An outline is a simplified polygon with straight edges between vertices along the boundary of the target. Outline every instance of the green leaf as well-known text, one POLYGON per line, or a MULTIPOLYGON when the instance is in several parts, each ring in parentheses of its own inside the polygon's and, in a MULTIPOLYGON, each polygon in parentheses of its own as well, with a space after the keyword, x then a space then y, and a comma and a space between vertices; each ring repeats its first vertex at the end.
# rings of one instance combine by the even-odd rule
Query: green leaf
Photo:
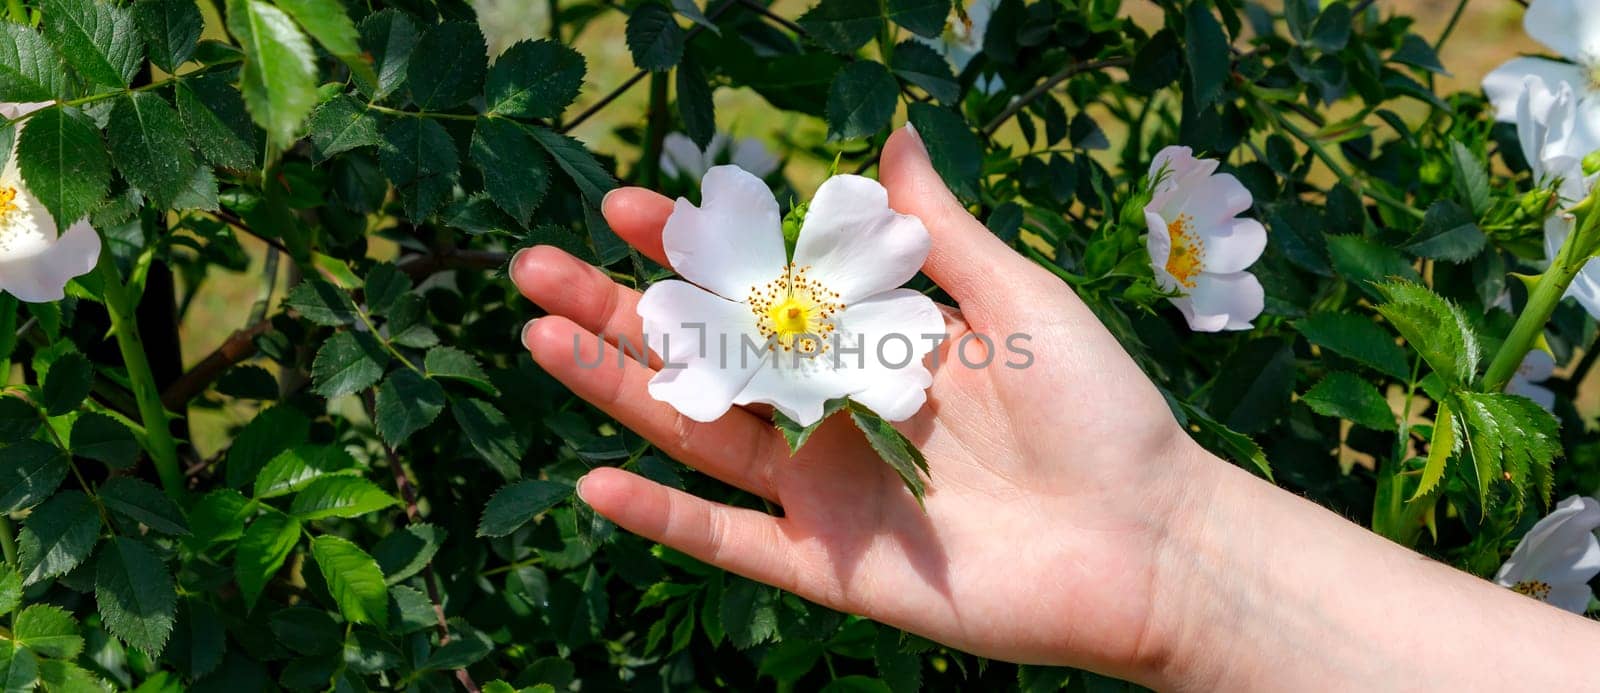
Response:
POLYGON ((176 111, 154 92, 131 92, 116 100, 111 112, 107 128, 108 141, 113 160, 125 179, 146 194, 157 206, 168 207, 194 176, 197 164, 188 143, 188 138, 176 111))
POLYGON ((310 136, 321 158, 325 160, 345 151, 367 146, 378 146, 381 142, 381 120, 363 105, 347 95, 340 94, 324 102, 314 110, 309 120, 310 136))
POLYGON ((66 574, 87 559, 99 538, 100 516, 94 506, 81 491, 69 490, 54 495, 34 509, 26 519, 18 538, 19 559, 18 563, 24 583, 29 585, 66 574))
POLYGON ((358 85, 375 101, 381 101, 405 83, 411 56, 420 36, 420 31, 412 20, 400 10, 390 8, 372 14, 362 21, 359 28, 361 46, 371 57, 376 81, 366 82, 358 74, 358 85))
POLYGON ((1324 349, 1358 362, 1384 374, 1400 380, 1408 379, 1411 371, 1405 351, 1396 342, 1393 335, 1372 320, 1356 314, 1325 312, 1314 314, 1295 323, 1296 327, 1309 342, 1324 349))
POLYGON ((375 560, 356 545, 340 537, 323 535, 312 540, 312 554, 332 596, 346 619, 354 623, 370 623, 382 628, 387 627, 388 607, 388 591, 383 575, 375 560))
POLYGON ((96 84, 113 87, 126 87, 137 71, 142 57, 142 48, 132 15, 126 8, 109 3, 92 0, 39 0, 38 5, 43 16, 42 29, 45 37, 79 73, 96 84))
POLYGON ((879 674, 896 693, 922 690, 921 668, 922 664, 922 657, 915 653, 905 651, 900 644, 901 636, 897 630, 879 626, 874 644, 874 660, 879 674))
POLYGON ((275 5, 293 17, 305 31, 313 37, 331 54, 345 63, 358 78, 369 82, 377 78, 372 66, 365 60, 358 42, 358 31, 341 3, 324 0, 274 0, 275 5))
POLYGON ((883 20, 879 3, 856 0, 822 0, 800 17, 798 23, 813 39, 826 48, 837 53, 852 54, 881 30, 883 20))
POLYGON ((34 102, 54 100, 65 93, 68 72, 64 59, 49 44, 39 32, 23 24, 5 22, 0 24, 0 100, 8 102, 34 102))
POLYGON ((723 592, 719 611, 721 623, 726 626, 728 639, 739 649, 747 649, 771 639, 777 634, 777 602, 773 589, 756 582, 729 574, 723 592))
POLYGON ((277 572, 300 538, 300 525, 297 520, 281 512, 268 508, 265 513, 250 522, 238 544, 234 564, 235 579, 248 608, 253 608, 265 586, 277 572))
POLYGON ((38 662, 38 677, 45 690, 54 693, 58 691, 70 693, 106 693, 114 689, 102 679, 79 666, 71 662, 59 660, 44 660, 38 662))
POLYGON ((9 614, 20 606, 23 598, 23 582, 18 573, 8 567, 0 566, 0 615, 9 614))
POLYGON ((521 126, 502 119, 482 118, 477 123, 470 146, 470 156, 475 166, 483 172, 484 188, 494 202, 520 224, 528 224, 549 189, 551 174, 548 158, 521 126))
POLYGON ((977 198, 977 181, 981 170, 983 155, 982 145, 964 119, 956 111, 923 103, 913 103, 908 108, 908 118, 926 147, 934 167, 948 186, 959 195, 966 198, 977 198))
POLYGON ((433 422, 445 408, 446 400, 444 390, 436 383, 408 369, 402 369, 391 374, 377 390, 375 408, 377 429, 385 441, 392 446, 400 445, 413 434, 433 422))
POLYGON ((30 440, 20 442, 5 448, 0 455, 0 512, 13 512, 39 504, 53 493, 68 472, 68 460, 66 455, 51 445, 30 440))
POLYGON ((504 486, 491 497, 485 508, 477 530, 477 535, 481 537, 499 537, 511 534, 538 515, 572 496, 576 492, 572 486, 558 482, 546 480, 524 480, 504 486))
POLYGON ((31 438, 39 429, 42 423, 41 416, 34 406, 19 397, 0 396, 0 447, 31 438))
POLYGON ((545 149, 559 166, 572 180, 590 205, 598 205, 607 192, 617 187, 617 181, 581 143, 569 137, 541 127, 531 127, 528 131, 545 149))
POLYGON ((413 54, 427 56, 427 60, 411 61, 408 66, 406 79, 415 103, 424 110, 445 110, 462 104, 482 91, 487 63, 487 47, 476 24, 465 22, 447 22, 429 28, 416 43, 413 54))
POLYGON ((880 458, 894 469, 921 506, 924 500, 925 488, 923 477, 929 473, 927 462, 916 446, 888 422, 860 405, 852 404, 850 408, 851 419, 865 435, 869 445, 880 458))
POLYGON ((236 490, 224 488, 212 491, 199 499, 189 510, 190 525, 192 533, 185 543, 202 551, 218 542, 236 540, 244 535, 246 520, 257 511, 255 504, 236 490))
POLYGON ((858 61, 849 64, 837 73, 832 84, 827 105, 827 118, 830 138, 849 139, 873 135, 887 126, 898 105, 898 83, 882 64, 871 61, 858 61))
POLYGON ((489 70, 485 85, 485 100, 490 114, 516 118, 548 119, 557 117, 577 98, 586 72, 585 57, 571 48, 556 41, 542 40, 517 42, 501 54, 489 70))
POLYGON ((312 655, 333 652, 341 648, 344 634, 338 624, 322 608, 290 607, 274 612, 269 619, 269 627, 280 642, 294 651, 312 655))
POLYGON ((337 334, 324 343, 318 352, 312 366, 313 392, 330 399, 358 392, 376 384, 383 375, 390 356, 377 339, 367 332, 344 331, 337 334))
POLYGON ((1227 37, 1213 14, 1209 3, 1190 3, 1185 8, 1185 46, 1192 98, 1197 108, 1204 109, 1217 102, 1221 97, 1232 70, 1232 60, 1227 37))
POLYGON ((1416 34, 1408 34, 1402 39, 1400 47, 1391 54, 1388 60, 1420 68, 1441 75, 1451 75, 1441 63, 1437 54, 1427 40, 1416 34))
POLYGON ((1289 343, 1276 339, 1260 339, 1245 344, 1231 355, 1222 365, 1211 397, 1210 410, 1217 420, 1231 429, 1247 434, 1265 431, 1285 412, 1293 395, 1296 369, 1293 351, 1289 343))
POLYGON ((716 133, 715 110, 712 87, 698 60, 686 55, 679 65, 675 75, 676 105, 686 133, 701 151, 709 148, 716 133))
POLYGON ((925 38, 939 38, 944 31, 947 19, 952 11, 951 0, 887 0, 887 18, 914 33, 925 38))
POLYGON ((76 658, 83 651, 84 643, 77 621, 71 614, 57 606, 45 604, 35 604, 24 609, 17 614, 12 624, 12 635, 15 641, 45 656, 70 660, 76 658))
POLYGON ((237 170, 246 170, 255 166, 258 139, 249 113, 239 92, 229 85, 225 76, 219 73, 183 79, 174 86, 178 113, 188 136, 206 160, 220 167, 237 170))
POLYGON ((1451 160, 1453 172, 1452 182, 1462 202, 1467 205, 1473 217, 1480 217, 1488 211, 1491 200, 1489 174, 1486 166, 1471 149, 1458 140, 1451 140, 1451 160))
POLYGON ((143 480, 125 476, 111 478, 99 488, 100 499, 107 509, 144 525, 154 531, 171 535, 189 535, 188 525, 180 508, 160 490, 143 480))
POLYGON ((492 405, 479 399, 468 399, 455 402, 451 408, 454 419, 473 448, 488 462, 490 466, 505 479, 512 480, 520 478, 520 461, 524 448, 504 415, 492 405))
POLYGON ((267 499, 299 492, 313 481, 326 476, 359 471, 356 462, 350 454, 340 447, 328 445, 305 445, 292 448, 277 455, 262 466, 254 481, 253 490, 256 499, 267 499))
POLYGON ((358 321, 359 314, 354 303, 344 291, 323 280, 313 277, 308 277, 291 289, 285 298, 284 305, 294 310, 307 320, 320 325, 337 327, 352 324, 358 321))
POLYGON ((1342 50, 1349 41, 1351 30, 1352 13, 1350 7, 1343 2, 1333 2, 1325 6, 1314 23, 1308 41, 1323 52, 1334 53, 1342 50))
POLYGON ((282 452, 308 440, 311 423, 304 415, 291 407, 280 405, 261 412, 239 432, 228 452, 226 464, 226 479, 229 487, 241 488, 255 480, 264 465, 282 452))
POLYGON ((55 107, 40 110, 28 120, 19 137, 16 156, 23 177, 29 189, 47 209, 60 226, 66 226, 86 216, 105 196, 111 176, 110 160, 98 130, 90 119, 77 109, 70 107, 55 107))
POLYGON ((1564 454, 1559 437, 1559 422, 1552 414, 1527 398, 1508 394, 1461 391, 1456 393, 1455 413, 1460 416, 1466 435, 1466 451, 1474 463, 1470 470, 1476 481, 1480 507, 1488 502, 1491 487, 1503 483, 1511 486, 1513 503, 1519 511, 1524 507, 1528 492, 1533 489, 1544 506, 1549 506, 1554 460, 1564 454))
POLYGON ((291 503, 290 514, 303 521, 307 521, 333 517, 356 517, 399 504, 398 500, 364 478, 353 476, 333 475, 319 478, 313 481, 295 496, 291 503))
POLYGON ((227 0, 227 25, 245 54, 245 62, 239 78, 239 86, 252 119, 267 132, 269 140, 277 147, 286 149, 293 143, 300 126, 317 103, 315 55, 306 37, 287 14, 275 7, 259 0, 227 0))
POLYGON ((438 552, 448 535, 444 529, 429 523, 409 524, 388 534, 373 547, 373 555, 391 586, 421 572, 438 552))
POLYGON ((204 20, 194 0, 144 0, 133 4, 132 9, 136 27, 148 50, 150 61, 168 73, 177 73, 177 67, 190 59, 204 30, 204 20))
POLYGON ((1375 284, 1396 278, 1420 283, 1421 277, 1412 266, 1411 261, 1397 250, 1356 235, 1328 235, 1326 239, 1331 262, 1335 270, 1357 288, 1372 298, 1379 298, 1375 284))
POLYGON ((628 19, 625 34, 626 42, 636 67, 642 70, 663 71, 673 68, 681 60, 684 50, 684 33, 667 7, 652 2, 636 6, 628 19))
POLYGON ((1325 416, 1345 419, 1374 430, 1385 431, 1397 430, 1395 415, 1381 393, 1370 383, 1348 372, 1336 371, 1326 376, 1302 396, 1301 400, 1314 411, 1325 416))
POLYGON ((432 214, 450 193, 460 167, 459 154, 453 140, 440 124, 433 119, 403 118, 395 122, 385 131, 380 147, 380 161, 384 172, 397 189, 408 217, 415 220, 423 219, 432 214))
POLYGON ((888 685, 881 680, 862 675, 849 675, 832 680, 821 689, 821 693, 893 693, 888 685))
POLYGON ((50 416, 58 416, 76 410, 87 397, 92 386, 94 374, 93 365, 80 353, 74 351, 65 353, 53 363, 44 379, 44 384, 39 399, 39 404, 50 416))
POLYGON ((1433 429, 1426 461, 1418 486, 1408 501, 1414 501, 1433 492, 1443 479, 1448 460, 1460 450, 1462 439, 1458 432, 1459 419, 1455 417, 1448 399, 1440 402, 1434 418, 1433 429))
POLYGON ((779 411, 773 411, 773 422, 785 439, 789 447, 791 454, 798 452, 808 440, 810 436, 828 420, 835 413, 849 405, 849 401, 846 397, 825 401, 823 415, 817 421, 808 426, 802 426, 779 411))
POLYGON ((1487 243, 1487 237, 1478 227, 1472 214, 1454 201, 1440 199, 1430 206, 1419 230, 1406 247, 1408 251, 1418 256, 1455 263, 1461 263, 1471 259, 1483 251, 1487 243))
POLYGON ((40 662, 31 650, 8 642, 0 642, 0 691, 7 693, 24 693, 34 690, 37 684, 40 662))
POLYGON ((440 346, 427 351, 424 361, 424 368, 429 378, 456 380, 472 386, 487 394, 494 395, 498 393, 476 358, 470 354, 454 347, 440 346))
POLYGON ((102 462, 115 469, 124 469, 130 466, 137 460, 140 448, 132 433, 123 423, 106 415, 95 412, 81 414, 74 422, 70 435, 71 451, 75 456, 102 462))
POLYGON ((1377 311, 1387 319, 1433 370, 1453 388, 1465 387, 1474 382, 1481 353, 1476 333, 1459 308, 1422 285, 1403 281, 1380 283, 1375 287, 1387 300, 1376 307, 1377 311))
POLYGON ((445 671, 465 668, 483 659, 493 650, 491 644, 480 638, 468 636, 451 640, 434 651, 418 668, 423 671, 445 671))
POLYGON ((955 105, 960 99, 959 83, 952 72, 950 65, 940 54, 924 43, 914 40, 906 40, 895 46, 890 63, 891 71, 901 79, 921 88, 941 104, 955 105))
POLYGON ((155 656, 161 652, 173 628, 177 597, 171 573, 159 557, 144 542, 124 537, 114 537, 105 542, 96 559, 95 595, 105 627, 129 646, 155 656))

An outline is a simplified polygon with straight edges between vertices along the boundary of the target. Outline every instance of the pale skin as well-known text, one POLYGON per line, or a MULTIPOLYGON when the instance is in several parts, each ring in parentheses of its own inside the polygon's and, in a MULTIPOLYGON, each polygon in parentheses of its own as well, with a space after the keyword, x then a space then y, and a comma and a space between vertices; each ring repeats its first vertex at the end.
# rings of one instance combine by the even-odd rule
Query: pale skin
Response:
MULTIPOLYGON (((620 526, 716 565, 842 611, 857 613, 975 654, 1007 661, 1084 667, 1163 690, 1480 689, 1534 690, 1593 679, 1600 625, 1423 558, 1215 457, 1187 437, 1154 386, 1069 288, 994 237, 946 190, 914 133, 902 129, 889 138, 879 173, 896 211, 921 217, 934 242, 923 271, 961 306, 946 311, 950 335, 1028 333, 1035 360, 1028 369, 953 366, 947 347, 922 412, 898 427, 924 451, 932 471, 925 512, 846 420, 829 420, 795 456, 762 414, 736 408, 713 423, 695 423, 646 394, 652 368, 609 354, 599 368, 583 369, 574 358, 574 336, 591 364, 597 335, 639 343, 638 294, 562 251, 543 246, 518 254, 511 273, 523 294, 550 314, 529 323, 522 340, 542 369, 674 458, 782 507, 783 517, 709 502, 612 467, 593 470, 578 485, 581 499, 620 526)), ((606 197, 602 210, 613 229, 642 253, 666 266, 660 234, 672 201, 647 190, 625 187, 606 197)))

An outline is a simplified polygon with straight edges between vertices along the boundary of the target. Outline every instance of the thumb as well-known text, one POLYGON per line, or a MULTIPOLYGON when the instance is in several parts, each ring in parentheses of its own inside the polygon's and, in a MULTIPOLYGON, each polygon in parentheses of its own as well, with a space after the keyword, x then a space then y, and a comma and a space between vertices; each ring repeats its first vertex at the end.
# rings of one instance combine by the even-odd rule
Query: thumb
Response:
POLYGON ((950 191, 933 167, 923 141, 915 129, 909 124, 893 133, 885 144, 879 166, 880 181, 887 190, 891 207, 898 212, 918 217, 927 229, 932 241, 930 253, 923 269, 928 276, 961 304, 964 311, 970 314, 983 310, 985 304, 1002 300, 991 288, 995 286, 994 276, 1012 276, 998 273, 1021 270, 1015 263, 1031 265, 979 222, 950 191))

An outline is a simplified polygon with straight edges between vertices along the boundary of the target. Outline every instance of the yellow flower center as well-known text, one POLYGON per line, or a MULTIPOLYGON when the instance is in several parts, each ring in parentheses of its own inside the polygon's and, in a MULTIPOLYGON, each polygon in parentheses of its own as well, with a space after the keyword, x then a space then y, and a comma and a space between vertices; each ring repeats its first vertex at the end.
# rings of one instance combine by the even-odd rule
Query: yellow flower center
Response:
POLYGON ((828 338, 836 329, 831 318, 843 309, 839 294, 828 289, 818 282, 806 276, 809 268, 789 266, 783 275, 764 285, 753 288, 748 302, 757 320, 757 326, 769 349, 813 354, 824 353, 829 347, 828 338))
POLYGON ((16 200, 18 193, 16 188, 9 186, 0 186, 0 216, 4 216, 19 210, 16 200))
POLYGON ((1192 217, 1184 213, 1169 224, 1170 250, 1165 270, 1185 288, 1193 289, 1196 285, 1194 277, 1203 269, 1204 249, 1195 232, 1192 217))
POLYGON ((1551 586, 1546 582, 1535 580, 1525 580, 1517 583, 1511 587, 1512 590, 1521 594, 1543 601, 1548 601, 1549 595, 1551 591, 1551 586))

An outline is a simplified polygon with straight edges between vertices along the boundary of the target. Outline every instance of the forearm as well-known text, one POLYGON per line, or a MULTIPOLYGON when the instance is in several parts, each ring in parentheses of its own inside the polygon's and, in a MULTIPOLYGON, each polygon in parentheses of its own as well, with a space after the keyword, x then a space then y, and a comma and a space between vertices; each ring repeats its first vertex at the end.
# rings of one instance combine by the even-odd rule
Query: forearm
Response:
POLYGON ((1600 652, 1600 625, 1504 589, 1398 546, 1310 502, 1265 483, 1225 463, 1209 458, 1195 464, 1201 480, 1189 487, 1162 554, 1151 640, 1165 647, 1151 681, 1166 689, 1246 690, 1391 689, 1417 688, 1538 690, 1596 675, 1579 667, 1600 652))

